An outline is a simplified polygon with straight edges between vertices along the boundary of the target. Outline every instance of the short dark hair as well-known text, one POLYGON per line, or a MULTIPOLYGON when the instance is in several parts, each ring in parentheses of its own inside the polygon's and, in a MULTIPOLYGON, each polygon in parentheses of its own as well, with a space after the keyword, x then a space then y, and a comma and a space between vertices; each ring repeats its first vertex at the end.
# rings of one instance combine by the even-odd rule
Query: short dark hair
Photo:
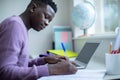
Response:
POLYGON ((35 1, 41 2, 45 4, 47 4, 51 6, 55 12, 56 14, 57 10, 57 4, 56 6, 55 2, 52 1, 54 0, 31 0, 33 1, 37 2, 35 1))

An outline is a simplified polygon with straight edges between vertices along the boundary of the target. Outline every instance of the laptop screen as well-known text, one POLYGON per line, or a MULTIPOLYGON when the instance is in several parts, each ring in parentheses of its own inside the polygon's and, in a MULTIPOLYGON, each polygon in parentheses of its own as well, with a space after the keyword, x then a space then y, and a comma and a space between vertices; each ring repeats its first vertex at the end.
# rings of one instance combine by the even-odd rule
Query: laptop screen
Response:
POLYGON ((76 59, 76 60, 84 63, 87 64, 96 50, 100 43, 90 42, 86 42, 79 54, 76 59))

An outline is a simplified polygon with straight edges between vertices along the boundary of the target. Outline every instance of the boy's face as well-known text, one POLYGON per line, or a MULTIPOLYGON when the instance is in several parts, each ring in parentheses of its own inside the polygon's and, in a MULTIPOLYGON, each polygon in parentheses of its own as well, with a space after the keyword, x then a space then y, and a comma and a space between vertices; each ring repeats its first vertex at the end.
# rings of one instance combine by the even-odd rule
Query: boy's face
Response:
POLYGON ((42 5, 38 7, 34 8, 33 12, 30 14, 30 27, 37 31, 39 31, 43 29, 47 26, 49 26, 47 25, 51 22, 55 15, 55 11, 53 10, 51 6, 43 4, 44 5, 42 5))

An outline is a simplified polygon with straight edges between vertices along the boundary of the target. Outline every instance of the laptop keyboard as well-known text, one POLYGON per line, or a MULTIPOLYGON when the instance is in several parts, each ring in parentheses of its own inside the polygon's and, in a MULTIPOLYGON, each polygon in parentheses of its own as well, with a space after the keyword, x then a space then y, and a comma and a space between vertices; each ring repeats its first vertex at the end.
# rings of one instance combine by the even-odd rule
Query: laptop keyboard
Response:
POLYGON ((76 67, 80 67, 80 65, 79 64, 75 64, 76 67))
POLYGON ((83 65, 76 62, 75 66, 76 66, 77 69, 84 69, 86 67, 84 66, 83 65))
POLYGON ((75 65, 76 67, 80 67, 81 65, 76 63, 75 65))

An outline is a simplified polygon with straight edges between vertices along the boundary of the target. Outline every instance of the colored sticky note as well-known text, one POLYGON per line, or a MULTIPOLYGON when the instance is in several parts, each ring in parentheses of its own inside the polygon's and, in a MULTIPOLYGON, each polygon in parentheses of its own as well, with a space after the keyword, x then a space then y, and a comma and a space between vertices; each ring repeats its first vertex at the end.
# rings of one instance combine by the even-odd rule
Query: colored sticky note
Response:
POLYGON ((57 50, 62 49, 61 44, 61 42, 63 42, 65 46, 66 49, 69 50, 73 51, 72 37, 72 32, 71 28, 63 27, 59 28, 61 27, 58 27, 54 28, 54 38, 55 48, 53 48, 57 50))
POLYGON ((64 42, 68 42, 68 32, 61 32, 61 41, 64 42))
MULTIPOLYGON (((46 52, 50 53, 57 54, 55 55, 65 56, 64 51, 62 50, 49 50, 46 52)), ((68 50, 66 50, 66 54, 67 54, 69 58, 76 57, 77 57, 78 54, 75 52, 68 50)))

